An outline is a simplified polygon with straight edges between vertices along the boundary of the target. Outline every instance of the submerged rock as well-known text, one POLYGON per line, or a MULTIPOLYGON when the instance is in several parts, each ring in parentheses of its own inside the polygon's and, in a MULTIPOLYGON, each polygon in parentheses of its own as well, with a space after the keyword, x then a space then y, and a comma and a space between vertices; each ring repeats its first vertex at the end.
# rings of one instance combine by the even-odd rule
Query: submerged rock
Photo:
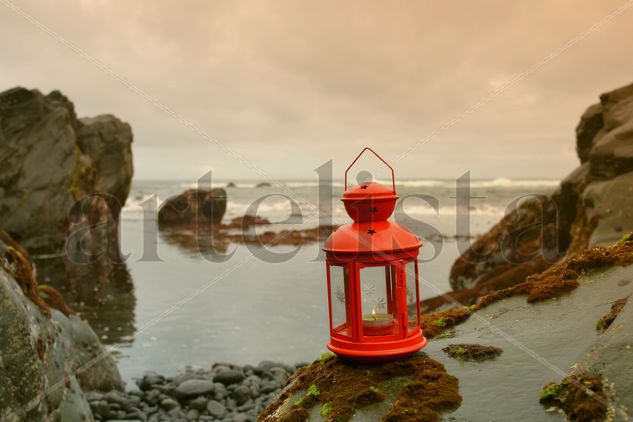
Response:
POLYGON ((221 188, 215 188, 210 190, 196 189, 191 189, 166 200, 159 210, 158 220, 160 227, 188 227, 197 228, 220 223, 226 210, 227 198, 226 191, 221 188))
POLYGON ((441 350, 445 352, 452 358, 460 360, 470 360, 479 361, 493 359, 500 355, 502 353, 502 349, 492 346, 486 346, 478 344, 465 344, 462 343, 458 344, 451 344, 441 350))

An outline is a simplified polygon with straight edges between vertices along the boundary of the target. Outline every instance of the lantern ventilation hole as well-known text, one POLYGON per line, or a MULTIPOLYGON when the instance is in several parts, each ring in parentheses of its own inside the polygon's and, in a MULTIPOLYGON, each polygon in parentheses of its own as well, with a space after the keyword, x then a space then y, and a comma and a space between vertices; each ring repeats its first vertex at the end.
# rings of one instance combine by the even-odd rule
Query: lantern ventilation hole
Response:
POLYGON ((370 213, 376 213, 378 211, 377 207, 371 207, 370 209, 370 213))
POLYGON ((374 235, 376 232, 377 231, 373 229, 369 229, 367 233, 370 235, 374 235))
POLYGON ((362 190, 366 190, 368 187, 368 185, 364 184, 360 187, 362 190))

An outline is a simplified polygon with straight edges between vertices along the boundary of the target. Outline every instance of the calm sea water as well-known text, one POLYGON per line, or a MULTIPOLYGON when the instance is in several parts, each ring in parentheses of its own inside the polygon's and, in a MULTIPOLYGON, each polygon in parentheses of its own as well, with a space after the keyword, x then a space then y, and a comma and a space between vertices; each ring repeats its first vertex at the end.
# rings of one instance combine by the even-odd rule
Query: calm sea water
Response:
MULTIPOLYGON (((141 205, 155 201, 159 204, 167 198, 195 185, 189 182, 135 181, 122 216, 121 244, 123 252, 129 255, 127 266, 134 287, 123 293, 112 292, 108 301, 97 310, 92 321, 104 343, 116 346, 119 366, 124 378, 128 381, 150 369, 171 375, 187 365, 206 366, 219 360, 240 364, 255 363, 265 359, 285 361, 291 363, 311 360, 324 351, 328 336, 327 307, 325 288, 325 267, 319 256, 319 244, 303 245, 293 257, 282 262, 267 262, 261 259, 258 248, 230 244, 225 254, 234 254, 223 262, 212 262, 184 243, 155 232, 155 221, 143 217, 141 205), (157 250, 157 259, 146 259, 152 256, 151 250, 157 250)), ((286 187, 256 187, 256 181, 241 181, 228 190, 228 207, 225 220, 242 215, 254 201, 268 195, 259 208, 259 214, 274 222, 285 221, 293 214, 287 197, 292 197, 299 205, 303 221, 288 225, 274 225, 273 230, 299 226, 306 228, 318 225, 316 206, 319 186, 316 182, 285 181, 286 187)), ((448 238, 466 233, 456 233, 455 181, 439 180, 407 180, 396 186, 401 198, 411 195, 429 195, 438 200, 438 208, 416 197, 405 198, 403 210, 411 220, 408 227, 424 239, 430 225, 448 238)), ((558 182, 547 180, 474 180, 471 185, 473 199, 467 213, 470 218, 470 234, 480 234, 500 219, 508 203, 520 196, 552 192, 558 182)), ((421 274, 421 293, 424 298, 449 291, 448 276, 451 264, 459 254, 458 242, 448 239, 437 255, 431 243, 427 241, 422 253, 421 274)), ((339 224, 349 222, 340 201, 343 183, 333 182, 332 223, 339 224)), ((295 250, 291 247, 276 247, 271 250, 278 253, 295 250)), ((228 181, 219 181, 215 186, 225 186, 228 181)))

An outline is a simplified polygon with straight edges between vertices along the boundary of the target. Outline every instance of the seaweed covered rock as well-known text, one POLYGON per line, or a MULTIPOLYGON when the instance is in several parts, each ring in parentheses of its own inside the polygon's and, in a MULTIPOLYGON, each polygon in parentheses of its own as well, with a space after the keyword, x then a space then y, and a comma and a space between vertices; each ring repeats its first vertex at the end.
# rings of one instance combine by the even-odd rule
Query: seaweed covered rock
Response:
POLYGON ((571 421, 582 422, 589 422, 600 421, 605 419, 608 407, 608 403, 603 381, 598 377, 584 374, 582 375, 573 375, 565 378, 558 384, 553 382, 546 385, 543 389, 540 395, 540 403, 546 406, 552 406, 561 409, 571 421))
POLYGON ((633 237, 629 234, 610 247, 596 246, 575 257, 557 263, 544 272, 530 276, 524 283, 484 296, 476 306, 460 307, 432 314, 434 319, 424 320, 425 326, 437 327, 433 332, 434 337, 423 350, 428 356, 441 362, 449 373, 459 379, 459 392, 462 397, 461 405, 445 420, 562 420, 561 410, 571 420, 628 420, 633 404, 633 305, 621 299, 631 296, 633 286, 633 237), (481 346, 483 350, 504 349, 493 361, 461 359, 472 345, 481 346), (609 322, 604 330, 595 330, 599 323, 602 329, 604 320, 609 322))
POLYGON ((0 419, 10 421, 33 420, 93 420, 92 414, 84 394, 86 390, 110 390, 114 388, 122 388, 123 384, 113 359, 105 350, 87 323, 71 313, 57 301, 50 299, 51 289, 47 289, 49 296, 46 300, 39 300, 40 288, 32 274, 33 269, 24 250, 12 242, 6 243, 3 239, 0 244, 0 353, 2 360, 0 367, 0 419))
POLYGON ((425 302, 424 309, 431 310, 450 302, 473 303, 484 294, 523 282, 528 276, 542 271, 561 259, 577 255, 589 247, 612 244, 625 233, 633 230, 633 219, 630 211, 633 207, 633 84, 600 95, 600 103, 589 107, 582 116, 576 130, 576 148, 582 165, 568 175, 551 195, 534 197, 520 202, 503 219, 475 241, 455 262, 450 272, 450 283, 456 293, 432 299, 425 302))
POLYGON ((440 420, 441 414, 456 409, 461 403, 458 379, 447 373, 442 364, 421 354, 405 359, 377 364, 362 364, 345 361, 332 355, 326 354, 310 365, 301 369, 291 377, 285 390, 258 418, 262 422, 285 421, 314 421, 318 420, 331 421, 379 420, 392 421, 431 421, 440 420))
POLYGON ((180 194, 167 199, 162 205, 159 211, 158 218, 158 222, 161 227, 188 227, 195 228, 221 223, 223 217, 226 210, 227 198, 226 191, 221 188, 215 188, 210 190, 196 189, 190 189, 180 194))
MULTIPOLYGON (((77 213, 76 201, 95 193, 108 195, 111 199, 103 199, 100 205, 81 204, 92 220, 109 218, 114 221, 109 227, 118 224, 118 211, 124 203, 128 193, 132 175, 131 143, 132 134, 129 126, 112 116, 100 116, 94 119, 78 120, 73 103, 57 90, 45 95, 38 91, 19 87, 0 93, 0 160, 3 164, 0 170, 0 227, 8 231, 30 251, 57 252, 63 247, 69 234, 76 226, 77 218, 71 214, 77 213)), ((97 227, 94 221, 90 221, 90 227, 97 227)))

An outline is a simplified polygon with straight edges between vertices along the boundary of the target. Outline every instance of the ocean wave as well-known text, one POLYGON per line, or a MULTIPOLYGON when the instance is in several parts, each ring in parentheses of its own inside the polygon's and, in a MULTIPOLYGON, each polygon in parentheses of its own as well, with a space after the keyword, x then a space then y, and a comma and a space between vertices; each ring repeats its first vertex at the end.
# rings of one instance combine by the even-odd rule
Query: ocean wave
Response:
MULTIPOLYGON (((470 182, 472 188, 489 188, 493 187, 510 188, 553 187, 559 186, 560 181, 551 179, 513 179, 501 177, 493 179, 475 179, 470 182)), ((268 183, 273 187, 302 188, 315 188, 329 183, 318 181, 271 181, 264 180, 260 181, 239 181, 235 182, 223 181, 212 182, 211 188, 221 187, 226 188, 229 183, 233 184, 235 188, 244 189, 255 189, 260 183, 268 183)), ((454 188, 458 180, 420 179, 411 179, 407 180, 396 180, 396 187, 437 187, 454 188)), ((181 189, 186 189, 197 188, 199 184, 187 182, 176 185, 181 189)), ((331 186, 339 188, 344 187, 344 182, 339 180, 331 181, 331 186)), ((386 185, 391 185, 391 180, 376 179, 375 181, 386 185)), ((350 180, 349 183, 352 186, 357 182, 350 180)))
POLYGON ((546 179, 540 180, 514 180, 506 178, 497 178, 492 180, 477 180, 471 181, 471 187, 475 188, 498 187, 516 188, 541 187, 554 187, 558 186, 560 182, 556 180, 550 180, 546 179))

